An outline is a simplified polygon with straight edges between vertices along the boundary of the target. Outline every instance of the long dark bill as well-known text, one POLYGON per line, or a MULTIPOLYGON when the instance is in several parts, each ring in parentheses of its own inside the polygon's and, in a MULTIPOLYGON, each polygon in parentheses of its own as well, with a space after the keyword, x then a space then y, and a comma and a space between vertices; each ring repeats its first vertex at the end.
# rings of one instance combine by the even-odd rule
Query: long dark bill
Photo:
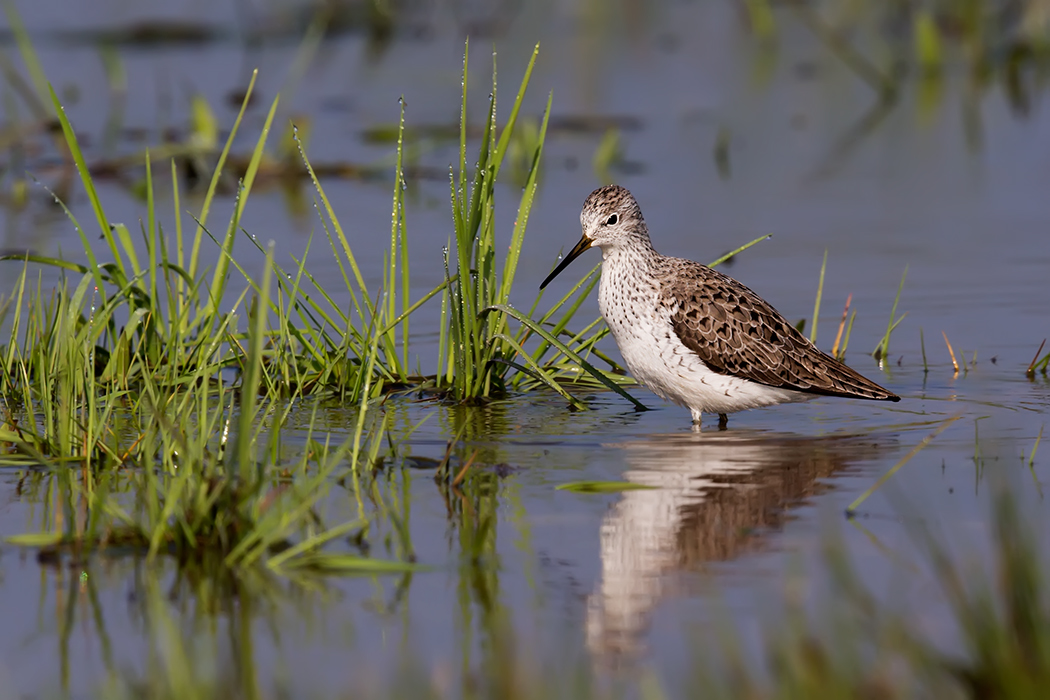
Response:
POLYGON ((580 240, 541 284, 539 288, 542 290, 576 258, 591 247, 592 243, 585 235, 580 240))

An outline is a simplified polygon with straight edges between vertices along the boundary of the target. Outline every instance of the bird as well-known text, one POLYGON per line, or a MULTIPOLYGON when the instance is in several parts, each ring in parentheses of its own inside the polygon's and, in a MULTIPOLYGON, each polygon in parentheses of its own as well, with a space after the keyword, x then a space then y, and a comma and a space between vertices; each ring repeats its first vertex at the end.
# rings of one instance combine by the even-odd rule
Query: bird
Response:
POLYGON ((819 349, 757 293, 723 273, 694 261, 660 255, 653 247, 639 204, 629 190, 616 184, 597 188, 586 198, 580 216, 582 237, 540 285, 541 291, 576 258, 592 247, 600 247, 603 257, 599 290, 599 308, 631 375, 658 396, 690 410, 694 428, 699 429, 703 413, 718 414, 720 430, 727 428, 728 413, 826 396, 897 402, 900 398, 819 349))

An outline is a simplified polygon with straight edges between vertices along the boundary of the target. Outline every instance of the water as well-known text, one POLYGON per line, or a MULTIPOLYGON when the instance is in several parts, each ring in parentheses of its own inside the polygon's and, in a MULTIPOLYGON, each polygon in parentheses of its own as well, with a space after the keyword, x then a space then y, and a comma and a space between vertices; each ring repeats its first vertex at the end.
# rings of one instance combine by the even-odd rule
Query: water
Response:
MULTIPOLYGON (((1019 114, 997 83, 975 98, 963 69, 948 69, 936 96, 920 79, 905 81, 899 101, 865 132, 877 95, 787 14, 775 56, 753 41, 733 5, 665 3, 630 17, 561 2, 548 11, 527 7, 496 32, 504 109, 535 40, 543 43, 526 108, 534 116, 554 90, 554 116, 631 117, 641 125, 619 135, 628 167, 613 174, 638 197, 660 252, 705 261, 767 232, 774 236, 722 268, 796 319, 810 317, 824 250, 829 254, 817 343, 829 349, 847 294, 858 313, 847 360, 905 399, 894 405, 828 399, 732 415, 727 433, 691 434, 688 412, 634 390, 654 410, 638 414, 614 395, 593 395, 589 412, 568 412, 560 398, 540 391, 471 410, 400 398, 387 405, 398 431, 430 416, 403 446, 406 453, 440 460, 447 440, 468 423, 466 452, 478 449, 477 480, 495 493, 495 523, 475 558, 458 509, 477 505, 440 492, 430 470, 395 470, 390 479, 408 506, 412 547, 428 570, 406 577, 328 579, 317 587, 277 579, 247 582, 234 600, 208 593, 207 584, 121 553, 51 566, 31 551, 0 544, 0 697, 93 697, 111 674, 148 674, 150 641, 163 637, 155 591, 205 673, 256 675, 265 695, 277 683, 320 698, 362 687, 381 695, 408 657, 434 689, 458 689, 463 674, 508 653, 538 667, 653 668, 671 690, 686 682, 696 637, 727 618, 756 649, 764 621, 795 588, 818 611, 828 586, 820 552, 830 534, 839 536, 861 576, 881 598, 906 608, 937 642, 952 649, 956 632, 915 545, 914 522, 935 528, 961 557, 987 563, 991 482, 1002 477, 1014 484, 1033 528, 1045 529, 1046 447, 1027 465, 1050 406, 1050 383, 1023 373, 1048 329, 1047 146, 1044 94, 1031 94, 1027 114, 1019 114), (855 521, 842 518, 844 509, 937 426, 962 416, 862 505, 855 521), (612 494, 578 494, 554 488, 575 480, 625 480, 659 488, 612 494), (881 337, 905 266, 907 274, 887 363, 881 368, 867 355, 881 337), (728 135, 728 177, 713 155, 720 131, 728 135), (953 373, 942 331, 968 367, 953 373), (923 371, 921 328, 929 371, 923 371)), ((261 97, 237 146, 248 150, 270 99, 281 89, 283 115, 310 115, 313 161, 390 162, 391 148, 359 138, 371 126, 396 123, 399 95, 405 95, 408 125, 451 124, 458 117, 462 27, 481 19, 434 16, 418 20, 427 31, 397 33, 381 54, 355 32, 325 40, 299 82, 281 87, 296 50, 295 40, 245 48, 232 38, 194 46, 120 47, 129 85, 121 128, 145 130, 150 144, 163 125, 185 121, 188 91, 201 91, 227 126, 233 117, 223 98, 259 65, 261 97)), ((589 165, 602 133, 563 129, 548 136, 545 169, 523 249, 514 302, 528 309, 539 281, 578 237, 578 207, 597 182, 589 165)), ((130 138, 101 139, 112 108, 95 44, 56 36, 39 42, 40 57, 54 84, 80 95, 69 111, 93 159, 140 149, 130 138)), ((302 253, 311 232, 315 237, 309 268, 323 282, 337 284, 339 274, 309 206, 297 210, 295 191, 261 188, 253 192, 242 226, 261 241, 275 240, 278 260, 302 253)), ((389 228, 392 181, 331 180, 324 182, 370 284, 378 285, 389 228)), ((444 275, 437 256, 451 233, 447 180, 409 180, 405 204, 414 298, 430 290, 444 275)), ((6 211, 0 248, 77 256, 79 241, 70 225, 34 186, 29 207, 6 211)), ((0 469, 0 534, 43 529, 47 494, 24 492, 21 471, 0 469)), ((123 182, 112 180, 100 191, 111 219, 133 226, 145 209, 123 182)), ((488 90, 488 36, 472 42, 471 109, 481 115, 488 90)), ((421 366, 434 371, 437 306, 412 319, 421 366)), ((208 17, 220 27, 238 27, 234 19, 189 2, 160 4, 142 16, 208 17)), ((55 26, 44 9, 21 7, 31 31, 82 25, 76 6, 55 26)), ((439 173, 458 157, 452 142, 433 141, 419 158, 439 173)), ((391 522, 380 518, 370 538, 373 556, 396 556, 391 522)), ((519 189, 507 184, 498 211, 501 235, 509 235, 519 189)), ((349 409, 327 407, 323 427, 338 441, 352 420, 349 409)), ((53 162, 40 155, 25 167, 50 186, 61 181, 53 162)), ((357 514, 349 494, 335 490, 327 508, 346 519, 357 514)), ((115 4, 91 10, 91 26, 119 26, 115 4)), ((235 253, 255 275, 264 262, 241 240, 235 253)), ((74 189, 71 209, 82 222, 93 221, 83 195, 74 189)), ((552 284, 551 300, 576 281, 572 269, 552 284)), ((291 455, 306 437, 302 429, 289 429, 285 446, 291 455)), ((218 201, 212 221, 225 221, 233 199, 218 201)), ((579 275, 598 259, 594 253, 577 262, 579 275)), ((199 200, 184 195, 183 208, 199 210, 199 200)), ((579 318, 598 314, 592 297, 579 318)))

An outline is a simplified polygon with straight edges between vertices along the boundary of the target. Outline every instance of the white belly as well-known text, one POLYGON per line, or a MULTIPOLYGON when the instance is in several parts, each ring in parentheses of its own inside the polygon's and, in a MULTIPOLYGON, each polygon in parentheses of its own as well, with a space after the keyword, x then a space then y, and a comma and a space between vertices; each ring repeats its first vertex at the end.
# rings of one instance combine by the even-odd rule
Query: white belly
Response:
POLYGON ((710 370, 695 353, 682 344, 674 332, 670 320, 670 309, 657 307, 654 293, 624 293, 624 288, 609 290, 603 275, 599 298, 599 306, 628 368, 633 377, 659 396, 692 410, 694 420, 699 420, 699 413, 729 413, 747 409, 809 399, 811 395, 795 391, 772 387, 710 370))

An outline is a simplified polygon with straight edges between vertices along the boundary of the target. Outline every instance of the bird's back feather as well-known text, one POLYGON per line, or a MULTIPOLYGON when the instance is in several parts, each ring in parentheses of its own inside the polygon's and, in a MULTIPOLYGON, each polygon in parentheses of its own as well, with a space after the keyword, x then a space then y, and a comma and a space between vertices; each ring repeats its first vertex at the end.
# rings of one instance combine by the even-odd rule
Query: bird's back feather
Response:
POLYGON ((745 379, 769 386, 822 395, 896 401, 899 397, 866 378, 836 359, 822 352, 789 323, 779 312, 750 289, 722 273, 695 262, 677 258, 664 258, 660 278, 662 302, 671 308, 671 320, 674 331, 683 344, 698 355, 712 371, 745 379))

